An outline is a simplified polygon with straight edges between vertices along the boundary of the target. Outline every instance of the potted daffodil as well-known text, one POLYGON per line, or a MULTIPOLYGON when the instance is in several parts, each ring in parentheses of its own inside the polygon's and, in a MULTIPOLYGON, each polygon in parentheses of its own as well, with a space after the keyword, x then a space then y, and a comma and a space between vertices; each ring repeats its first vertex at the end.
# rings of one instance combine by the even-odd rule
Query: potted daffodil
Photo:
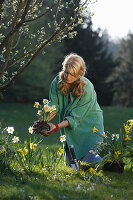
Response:
POLYGON ((102 160, 100 162, 100 163, 103 167, 104 170, 107 170, 115 172, 123 172, 124 170, 124 166, 127 159, 127 158, 131 158, 131 156, 133 152, 133 133, 132 129, 133 125, 133 120, 128 120, 126 124, 124 124, 124 129, 119 132, 121 133, 117 134, 112 134, 108 132, 106 132, 103 134, 102 135, 96 127, 93 128, 93 132, 103 138, 103 141, 99 143, 98 142, 97 149, 98 153, 102 158, 102 160))
POLYGON ((51 106, 49 105, 49 101, 47 99, 43 99, 43 105, 39 104, 39 102, 35 102, 34 106, 37 110, 37 112, 38 120, 34 122, 34 123, 31 129, 32 129, 32 132, 36 134, 41 134, 45 136, 47 135, 47 131, 48 132, 53 128, 53 124, 48 122, 54 117, 56 113, 56 109, 55 105, 51 106))

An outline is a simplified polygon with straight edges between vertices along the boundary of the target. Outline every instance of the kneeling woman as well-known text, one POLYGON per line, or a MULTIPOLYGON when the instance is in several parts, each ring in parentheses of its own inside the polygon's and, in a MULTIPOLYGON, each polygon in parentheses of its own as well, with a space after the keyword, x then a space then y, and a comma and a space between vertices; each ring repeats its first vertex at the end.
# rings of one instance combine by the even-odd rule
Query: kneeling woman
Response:
POLYGON ((84 61, 79 55, 75 54, 71 54, 66 56, 63 63, 63 67, 61 72, 56 76, 51 85, 50 94, 50 100, 53 105, 56 105, 57 113, 59 113, 59 119, 60 123, 56 124, 56 128, 49 132, 49 135, 59 129, 62 135, 66 134, 65 155, 66 163, 70 164, 70 160, 71 158, 68 147, 73 144, 77 159, 88 162, 92 162, 100 160, 100 156, 95 153, 91 153, 91 151, 97 143, 101 141, 101 138, 97 135, 93 133, 93 128, 96 127, 102 134, 104 130, 103 121, 103 115, 98 103, 96 93, 93 84, 86 78, 84 76, 86 69, 84 61))

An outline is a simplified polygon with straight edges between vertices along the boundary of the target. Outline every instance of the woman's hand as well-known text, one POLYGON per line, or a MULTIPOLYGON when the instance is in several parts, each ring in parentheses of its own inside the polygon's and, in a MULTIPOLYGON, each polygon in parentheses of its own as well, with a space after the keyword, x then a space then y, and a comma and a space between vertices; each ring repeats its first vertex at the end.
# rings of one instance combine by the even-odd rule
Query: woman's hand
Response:
POLYGON ((47 123, 50 125, 50 131, 45 132, 45 135, 44 136, 46 137, 52 134, 53 133, 58 131, 59 129, 59 128, 58 124, 47 123))

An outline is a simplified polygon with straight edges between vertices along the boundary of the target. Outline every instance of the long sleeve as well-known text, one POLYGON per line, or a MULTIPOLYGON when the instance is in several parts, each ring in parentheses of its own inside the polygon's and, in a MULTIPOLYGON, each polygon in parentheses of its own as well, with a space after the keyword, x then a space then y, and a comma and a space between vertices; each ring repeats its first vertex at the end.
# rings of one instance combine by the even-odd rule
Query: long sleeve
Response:
POLYGON ((49 96, 50 103, 48 104, 53 105, 57 106, 56 107, 56 113, 60 112, 59 111, 59 101, 58 94, 57 89, 58 91, 58 84, 57 86, 58 82, 57 77, 52 81, 50 89, 49 96))

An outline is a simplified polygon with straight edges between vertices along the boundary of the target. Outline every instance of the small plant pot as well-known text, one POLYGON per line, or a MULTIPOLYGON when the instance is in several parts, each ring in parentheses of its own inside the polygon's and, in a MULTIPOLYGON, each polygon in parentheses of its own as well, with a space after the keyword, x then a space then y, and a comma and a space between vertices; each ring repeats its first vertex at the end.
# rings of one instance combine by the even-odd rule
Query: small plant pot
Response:
POLYGON ((121 162, 114 162, 108 161, 110 162, 105 163, 103 167, 104 172, 105 171, 109 171, 119 173, 123 173, 124 171, 124 167, 125 163, 121 162))
POLYGON ((35 121, 32 127, 34 135, 35 134, 39 134, 43 135, 47 134, 48 130, 49 132, 51 128, 49 123, 46 121, 35 121))

